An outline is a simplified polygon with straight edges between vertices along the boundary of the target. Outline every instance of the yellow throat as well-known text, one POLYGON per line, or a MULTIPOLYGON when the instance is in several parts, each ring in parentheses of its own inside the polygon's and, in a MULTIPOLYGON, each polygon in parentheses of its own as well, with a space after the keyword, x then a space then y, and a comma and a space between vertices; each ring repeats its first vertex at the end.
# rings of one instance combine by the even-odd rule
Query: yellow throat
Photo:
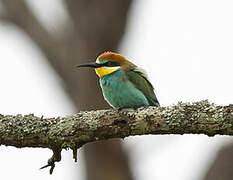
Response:
POLYGON ((119 66, 115 67, 103 67, 95 68, 95 71, 97 75, 101 78, 104 76, 108 75, 116 71, 121 67, 119 66))

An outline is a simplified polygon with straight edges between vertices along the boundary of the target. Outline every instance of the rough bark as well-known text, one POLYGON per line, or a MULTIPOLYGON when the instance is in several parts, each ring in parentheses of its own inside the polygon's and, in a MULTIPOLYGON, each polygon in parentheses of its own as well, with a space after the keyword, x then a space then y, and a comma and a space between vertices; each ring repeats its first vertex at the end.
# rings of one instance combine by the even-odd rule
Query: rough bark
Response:
MULTIPOLYGON (((89 61, 93 61, 101 52, 108 50, 116 50, 121 39, 124 33, 127 19, 127 14, 132 0, 116 1, 111 1, 105 0, 101 1, 85 0, 63 0, 70 18, 67 22, 63 22, 64 27, 55 30, 60 34, 49 31, 41 24, 28 7, 25 0, 1 0, 6 13, 1 15, 0 20, 12 23, 24 31, 33 41, 45 55, 49 64, 51 65, 63 81, 64 88, 75 106, 79 110, 101 109, 109 107, 103 99, 97 79, 94 73, 88 70, 84 70, 76 71, 74 66, 89 61)), ((118 139, 99 144, 97 143, 87 146, 85 150, 87 177, 88 180, 114 180, 113 177, 118 180, 128 180, 132 179, 128 165, 127 156, 121 148, 121 143, 118 139), (115 161, 115 167, 111 164, 115 161), (108 174, 105 172, 108 168, 108 174), (115 149, 120 150, 115 152, 115 149), (108 177, 111 173, 111 178, 108 177), (112 152, 115 153, 113 157, 112 152)))
POLYGON ((49 161, 47 166, 51 166, 52 171, 54 167, 54 162, 61 160, 60 154, 61 148, 71 148, 74 153, 74 158, 76 159, 76 150, 87 143, 114 138, 123 138, 134 135, 157 134, 205 134, 209 136, 220 135, 233 135, 233 106, 218 106, 207 101, 202 101, 193 104, 179 103, 177 105, 168 107, 144 107, 136 109, 126 109, 119 111, 111 109, 107 110, 87 111, 80 112, 72 116, 52 118, 45 119, 37 117, 32 114, 23 116, 22 115, 12 116, 0 115, 0 144, 9 145, 17 147, 36 147, 51 148, 55 154, 53 156, 49 161))

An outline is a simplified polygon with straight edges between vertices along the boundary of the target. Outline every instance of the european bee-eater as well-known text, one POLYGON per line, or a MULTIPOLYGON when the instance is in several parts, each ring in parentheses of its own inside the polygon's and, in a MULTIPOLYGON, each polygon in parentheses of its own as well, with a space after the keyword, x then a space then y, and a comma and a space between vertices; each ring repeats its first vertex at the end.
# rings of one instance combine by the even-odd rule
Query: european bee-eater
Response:
POLYGON ((121 55, 113 52, 105 52, 97 57, 96 62, 92 63, 84 64, 76 66, 79 67, 90 67, 95 68, 95 71, 99 78, 100 85, 102 89, 103 95, 105 99, 112 107, 116 109, 129 108, 134 108, 144 106, 158 106, 160 105, 158 101, 154 92, 154 89, 148 78, 148 77, 144 70, 138 67, 121 55))

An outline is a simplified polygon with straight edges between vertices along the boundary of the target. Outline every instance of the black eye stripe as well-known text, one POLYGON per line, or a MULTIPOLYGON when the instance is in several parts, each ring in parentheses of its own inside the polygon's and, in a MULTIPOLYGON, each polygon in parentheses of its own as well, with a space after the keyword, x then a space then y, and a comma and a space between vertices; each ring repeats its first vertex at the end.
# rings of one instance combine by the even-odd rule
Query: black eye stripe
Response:
POLYGON ((109 67, 113 67, 120 66, 120 63, 112 61, 109 61, 105 63, 102 65, 109 67))

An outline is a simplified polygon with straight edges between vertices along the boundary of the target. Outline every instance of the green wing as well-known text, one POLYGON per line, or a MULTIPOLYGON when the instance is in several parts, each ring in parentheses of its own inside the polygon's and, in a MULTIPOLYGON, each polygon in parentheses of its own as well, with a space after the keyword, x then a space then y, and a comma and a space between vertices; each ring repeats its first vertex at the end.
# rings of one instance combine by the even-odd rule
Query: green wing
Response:
POLYGON ((158 101, 154 92, 154 89, 152 85, 149 81, 147 76, 144 70, 140 68, 136 67, 134 67, 134 68, 126 72, 126 74, 128 78, 135 86, 138 89, 144 94, 148 101, 151 106, 160 106, 159 102, 158 101))

